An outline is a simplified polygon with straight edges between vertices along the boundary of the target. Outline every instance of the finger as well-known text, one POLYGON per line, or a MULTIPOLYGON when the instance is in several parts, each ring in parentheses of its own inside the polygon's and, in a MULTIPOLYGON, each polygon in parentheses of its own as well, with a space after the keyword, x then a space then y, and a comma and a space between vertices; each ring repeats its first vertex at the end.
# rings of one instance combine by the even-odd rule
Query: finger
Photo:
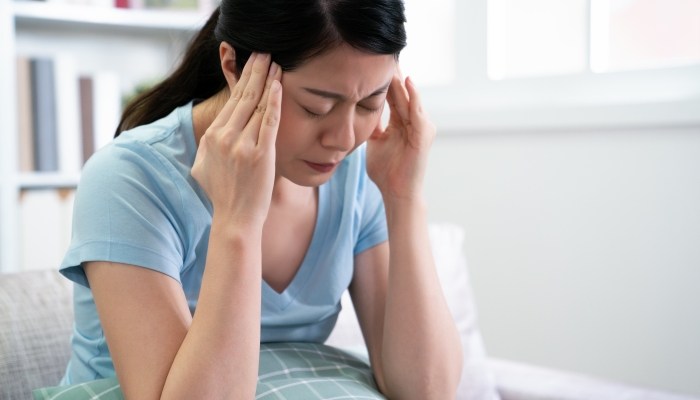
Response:
POLYGON ((427 138, 431 141, 435 134, 435 128, 430 121, 428 114, 424 111, 418 90, 414 83, 410 78, 406 78, 406 87, 410 97, 410 115, 413 129, 409 130, 409 135, 420 135, 415 139, 427 138))
POLYGON ((234 110, 230 120, 227 124, 227 128, 231 129, 237 132, 241 131, 248 123, 264 91, 265 83, 269 71, 271 56, 267 54, 258 54, 252 66, 252 71, 248 81, 244 88, 240 99, 234 110))
POLYGON ((271 85, 266 108, 263 118, 258 139, 258 145, 267 149, 274 149, 275 143, 280 121, 282 96, 282 89, 280 81, 275 80, 271 85))
POLYGON ((383 126, 381 118, 380 118, 377 123, 371 135, 370 134, 370 139, 378 139, 382 137, 385 132, 385 130, 383 126))
POLYGON ((276 80, 280 81, 282 74, 281 69, 274 61, 270 67, 264 91, 258 104, 253 113, 253 114, 243 132, 248 132, 253 142, 257 142, 262 120, 267 108, 268 99, 271 85, 276 80))
POLYGON ((392 79, 389 90, 389 94, 394 105, 391 109, 390 119, 394 116, 394 121, 399 121, 395 118, 400 118, 403 123, 410 123, 409 106, 409 101, 406 92, 397 73, 392 79))
POLYGON ((398 74, 399 79, 402 84, 402 88, 404 89, 406 96, 408 96, 408 91, 404 83, 405 81, 404 76, 401 69, 400 64, 401 63, 396 63, 396 70, 398 74))
POLYGON ((223 127, 229 121, 236 106, 242 94, 244 88, 248 81, 251 74, 253 64, 256 58, 257 53, 252 53, 245 65, 243 70, 242 70, 240 78, 234 87, 230 91, 230 95, 226 103, 210 126, 210 128, 215 129, 223 127))
POLYGON ((406 77, 406 88, 408 92, 410 102, 409 105, 409 110, 410 118, 414 125, 424 122, 425 116, 423 111, 421 99, 417 89, 410 77, 406 77))

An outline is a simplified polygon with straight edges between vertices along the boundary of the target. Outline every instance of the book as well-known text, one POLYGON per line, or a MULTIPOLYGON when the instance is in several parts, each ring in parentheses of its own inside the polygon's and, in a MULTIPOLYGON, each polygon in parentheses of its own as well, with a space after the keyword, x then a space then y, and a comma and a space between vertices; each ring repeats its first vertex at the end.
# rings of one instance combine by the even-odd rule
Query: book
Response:
POLYGON ((58 160, 57 143, 55 98, 54 65, 53 60, 49 58, 35 58, 30 61, 32 96, 32 122, 33 130, 35 171, 52 172, 58 171, 58 160))
POLYGON ((94 152, 97 151, 112 140, 119 123, 121 115, 121 93, 118 73, 107 71, 103 71, 92 75, 93 99, 94 152))
POLYGON ((55 85, 57 128, 58 154, 59 172, 73 174, 79 173, 82 167, 82 141, 80 135, 80 106, 79 79, 75 60, 67 55, 56 55, 54 59, 55 85))
POLYGON ((17 95, 19 146, 19 170, 22 172, 33 172, 35 167, 34 154, 33 125, 32 118, 31 71, 30 58, 21 56, 17 58, 17 87, 18 91, 17 95))
POLYGON ((42 189, 40 190, 23 190, 20 195, 20 236, 21 246, 20 262, 22 270, 57 269, 69 246, 71 237, 72 217, 74 198, 74 189, 42 189))
POLYGON ((94 137, 93 98, 93 89, 92 78, 88 76, 84 76, 79 78, 80 96, 81 133, 82 141, 82 159, 83 165, 95 151, 94 137))
POLYGON ((144 0, 144 4, 145 8, 166 9, 198 9, 199 7, 198 0, 144 0))

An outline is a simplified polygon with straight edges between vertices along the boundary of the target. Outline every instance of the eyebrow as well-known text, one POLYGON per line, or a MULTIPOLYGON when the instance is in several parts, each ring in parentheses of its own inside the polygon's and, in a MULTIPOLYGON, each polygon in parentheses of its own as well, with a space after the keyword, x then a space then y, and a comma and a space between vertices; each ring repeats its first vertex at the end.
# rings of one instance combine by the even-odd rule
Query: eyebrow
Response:
MULTIPOLYGON (((309 88, 304 87, 303 90, 310 93, 324 98, 335 99, 344 101, 347 99, 344 95, 337 93, 325 91, 319 89, 309 88)), ((390 80, 389 82, 365 98, 365 99, 373 97, 385 92, 386 92, 391 82, 390 80)))

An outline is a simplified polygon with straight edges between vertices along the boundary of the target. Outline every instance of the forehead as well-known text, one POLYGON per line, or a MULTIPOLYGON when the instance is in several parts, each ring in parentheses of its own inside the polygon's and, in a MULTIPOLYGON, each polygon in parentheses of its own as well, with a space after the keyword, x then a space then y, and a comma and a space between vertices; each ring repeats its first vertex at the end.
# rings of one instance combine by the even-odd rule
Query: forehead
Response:
POLYGON ((342 94, 348 99, 359 100, 366 97, 389 82, 395 70, 396 62, 393 55, 381 55, 365 53, 344 44, 327 53, 310 60, 294 71, 284 73, 284 83, 286 87, 290 87, 295 89, 310 88, 342 94))

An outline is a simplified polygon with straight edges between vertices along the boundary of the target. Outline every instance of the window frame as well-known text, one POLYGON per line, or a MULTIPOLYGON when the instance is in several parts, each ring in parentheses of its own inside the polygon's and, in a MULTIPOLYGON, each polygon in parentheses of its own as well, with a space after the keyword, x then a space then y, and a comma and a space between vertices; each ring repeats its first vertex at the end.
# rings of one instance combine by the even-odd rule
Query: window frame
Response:
POLYGON ((492 80, 487 76, 487 0, 455 0, 456 36, 456 81, 452 85, 420 87, 423 103, 440 133, 460 133, 517 130, 572 130, 604 128, 608 129, 640 127, 691 126, 700 125, 700 65, 683 66, 670 68, 593 73, 589 64, 586 72, 568 75, 492 80))

